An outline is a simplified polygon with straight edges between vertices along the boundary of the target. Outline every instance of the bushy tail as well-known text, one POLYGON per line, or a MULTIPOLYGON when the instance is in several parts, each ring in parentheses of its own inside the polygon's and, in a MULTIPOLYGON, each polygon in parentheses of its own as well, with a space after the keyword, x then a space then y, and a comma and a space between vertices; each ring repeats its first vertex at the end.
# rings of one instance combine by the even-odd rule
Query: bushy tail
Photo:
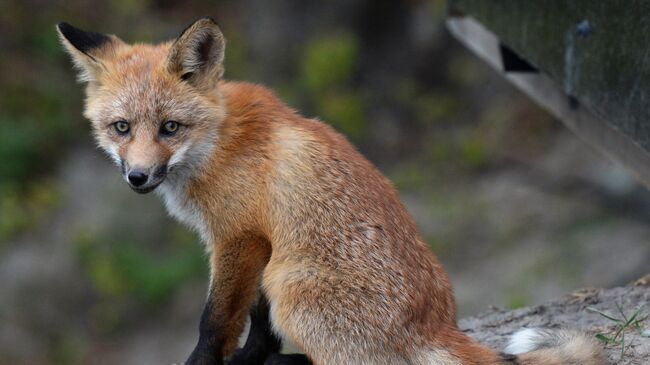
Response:
POLYGON ((577 331, 563 330, 524 329, 514 333, 505 351, 515 356, 502 355, 502 364, 533 365, 607 365, 601 346, 596 341, 585 334, 577 331))

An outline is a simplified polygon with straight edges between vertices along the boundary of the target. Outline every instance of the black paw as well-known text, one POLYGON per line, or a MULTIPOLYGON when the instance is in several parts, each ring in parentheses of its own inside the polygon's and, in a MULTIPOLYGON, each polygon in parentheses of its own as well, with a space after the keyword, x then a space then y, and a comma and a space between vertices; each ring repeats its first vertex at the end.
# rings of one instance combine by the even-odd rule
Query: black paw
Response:
POLYGON ((212 353, 208 351, 202 351, 195 349, 188 359, 183 365, 223 365, 224 363, 220 356, 216 356, 212 353))
POLYGON ((263 365, 266 359, 267 353, 258 351, 251 351, 245 348, 238 348, 234 353, 228 360, 225 361, 226 365, 263 365))
POLYGON ((277 354, 272 354, 268 357, 264 363, 264 365, 312 365, 311 361, 305 355, 301 354, 279 354, 275 353, 277 354))

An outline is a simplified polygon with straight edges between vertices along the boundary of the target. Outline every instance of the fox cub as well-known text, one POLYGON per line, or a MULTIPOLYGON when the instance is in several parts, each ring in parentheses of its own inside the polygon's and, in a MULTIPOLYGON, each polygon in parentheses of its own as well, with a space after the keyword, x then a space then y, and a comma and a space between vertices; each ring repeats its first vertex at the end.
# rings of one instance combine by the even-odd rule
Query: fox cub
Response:
POLYGON ((455 304, 447 274, 420 235, 390 182, 340 134, 317 120, 303 118, 261 86, 223 80, 225 40, 214 20, 205 17, 192 24, 175 40, 157 45, 127 44, 115 36, 83 31, 63 22, 57 26, 61 41, 79 71, 79 79, 87 84, 84 115, 91 123, 97 142, 116 162, 129 186, 138 193, 156 192, 161 196, 170 214, 198 232, 210 255, 211 274, 208 296, 199 326, 199 341, 186 364, 372 364, 376 365, 413 364, 468 365, 509 364, 584 365, 605 364, 600 350, 591 338, 568 331, 551 332, 528 329, 516 334, 509 349, 518 355, 500 353, 476 343, 457 328, 455 304), (292 341, 306 355, 280 355, 282 340, 292 341), (250 313, 251 323, 249 337, 243 348, 236 348, 250 313))

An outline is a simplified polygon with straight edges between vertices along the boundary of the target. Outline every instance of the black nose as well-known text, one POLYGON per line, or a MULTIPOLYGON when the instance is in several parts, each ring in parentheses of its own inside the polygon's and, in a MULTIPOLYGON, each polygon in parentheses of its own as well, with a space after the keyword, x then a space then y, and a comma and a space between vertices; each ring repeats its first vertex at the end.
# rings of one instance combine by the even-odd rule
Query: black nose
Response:
POLYGON ((144 184, 148 179, 148 175, 142 172, 138 171, 133 171, 128 174, 128 181, 134 186, 140 186, 144 184))

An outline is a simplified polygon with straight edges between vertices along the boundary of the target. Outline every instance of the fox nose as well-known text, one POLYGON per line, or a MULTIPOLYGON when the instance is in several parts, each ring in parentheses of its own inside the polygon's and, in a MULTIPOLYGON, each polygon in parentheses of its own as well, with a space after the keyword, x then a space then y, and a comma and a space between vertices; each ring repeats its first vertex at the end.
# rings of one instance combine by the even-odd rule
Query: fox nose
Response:
POLYGON ((148 178, 148 175, 140 171, 131 171, 128 175, 128 180, 130 184, 137 187, 142 185, 147 182, 148 178))

